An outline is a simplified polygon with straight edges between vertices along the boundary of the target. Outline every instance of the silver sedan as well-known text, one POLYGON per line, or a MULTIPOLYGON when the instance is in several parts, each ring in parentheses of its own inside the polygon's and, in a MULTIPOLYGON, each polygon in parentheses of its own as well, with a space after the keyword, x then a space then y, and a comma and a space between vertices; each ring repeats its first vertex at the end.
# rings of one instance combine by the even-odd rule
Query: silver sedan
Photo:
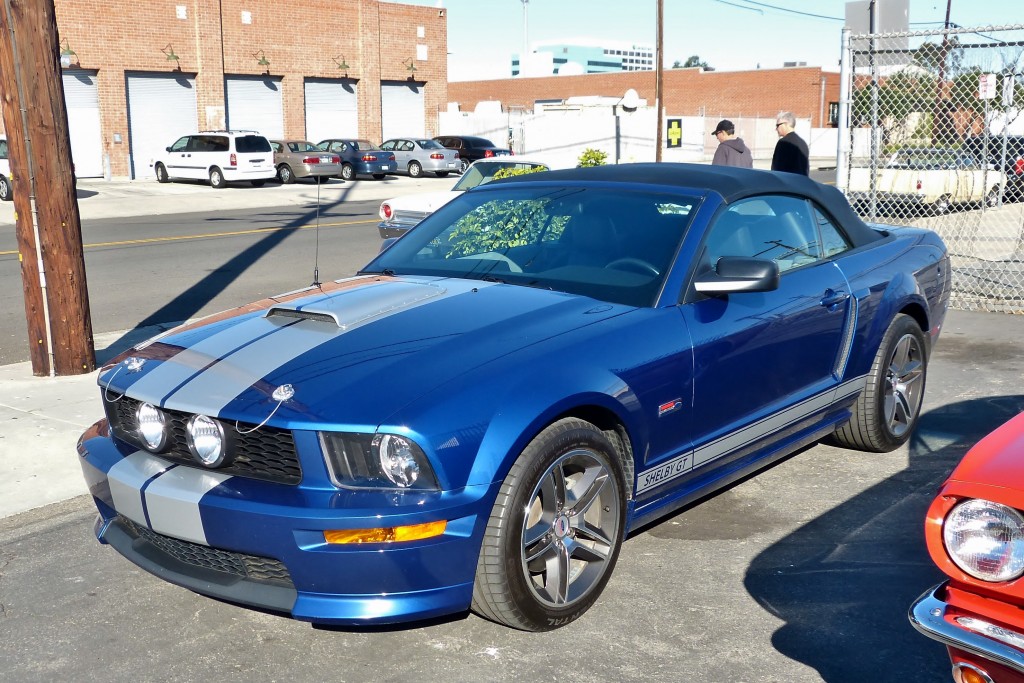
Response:
POLYGON ((425 172, 433 173, 439 177, 445 177, 451 172, 458 172, 460 165, 459 154, 456 150, 447 149, 432 139, 410 138, 394 138, 383 142, 380 149, 394 153, 399 172, 406 172, 411 177, 419 177, 425 172))
POLYGON ((270 140, 274 153, 274 162, 277 169, 277 177, 283 184, 289 184, 300 178, 312 178, 319 183, 325 183, 330 177, 339 175, 341 171, 341 157, 336 154, 322 151, 310 142, 302 140, 270 140))

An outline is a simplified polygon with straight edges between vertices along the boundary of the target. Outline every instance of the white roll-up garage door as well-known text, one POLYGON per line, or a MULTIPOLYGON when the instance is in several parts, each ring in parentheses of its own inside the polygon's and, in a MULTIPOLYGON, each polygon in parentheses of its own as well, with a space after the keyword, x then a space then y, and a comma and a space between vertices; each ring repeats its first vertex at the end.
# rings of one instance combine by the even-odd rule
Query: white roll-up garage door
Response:
POLYGON ((306 78, 305 83, 305 114, 306 138, 314 143, 327 138, 357 138, 359 134, 358 121, 358 102, 356 81, 349 79, 318 79, 306 78))
POLYGON ((99 105, 95 71, 65 70, 62 75, 63 87, 65 97, 72 159, 77 177, 100 177, 104 175, 103 166, 103 152, 99 105))
POLYGON ((227 102, 227 120, 229 128, 233 130, 255 130, 269 139, 280 139, 284 137, 283 114, 280 78, 265 76, 250 77, 230 76, 226 78, 227 102))
POLYGON ((128 74, 127 79, 131 162, 133 178, 153 177, 152 159, 183 135, 197 131, 197 109, 194 77, 181 74, 128 74))
POLYGON ((381 85, 382 133, 384 140, 394 137, 422 137, 425 133, 425 116, 423 92, 425 83, 409 81, 383 81, 381 85))

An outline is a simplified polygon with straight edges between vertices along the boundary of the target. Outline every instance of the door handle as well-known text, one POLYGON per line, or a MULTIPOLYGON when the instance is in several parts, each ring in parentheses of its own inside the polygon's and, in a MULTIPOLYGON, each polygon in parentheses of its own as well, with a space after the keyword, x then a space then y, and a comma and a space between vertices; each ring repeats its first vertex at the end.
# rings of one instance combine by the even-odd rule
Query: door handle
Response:
POLYGON ((830 288, 826 290, 822 299, 821 300, 821 305, 827 308, 832 309, 846 301, 850 297, 849 293, 841 291, 836 291, 830 288))

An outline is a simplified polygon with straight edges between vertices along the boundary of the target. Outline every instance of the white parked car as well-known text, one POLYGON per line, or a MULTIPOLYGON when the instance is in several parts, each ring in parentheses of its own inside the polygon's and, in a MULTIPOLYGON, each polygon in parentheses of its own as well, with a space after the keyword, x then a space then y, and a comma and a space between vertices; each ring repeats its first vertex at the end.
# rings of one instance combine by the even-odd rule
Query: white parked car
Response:
POLYGON ((213 188, 221 189, 231 182, 247 181, 258 187, 277 175, 273 150, 267 138, 254 131, 230 130, 205 131, 181 137, 166 149, 165 153, 153 160, 152 165, 158 182, 165 183, 173 179, 208 180, 213 188))
POLYGON ((470 165, 450 190, 407 195, 386 200, 380 205, 379 215, 382 220, 378 225, 379 232, 382 239, 397 237, 402 235, 429 215, 467 190, 491 181, 499 170, 507 168, 551 170, 550 165, 545 162, 520 156, 506 156, 479 160, 470 165))
POLYGON ((0 200, 5 201, 11 201, 13 197, 10 172, 8 145, 7 139, 5 135, 0 135, 0 200))

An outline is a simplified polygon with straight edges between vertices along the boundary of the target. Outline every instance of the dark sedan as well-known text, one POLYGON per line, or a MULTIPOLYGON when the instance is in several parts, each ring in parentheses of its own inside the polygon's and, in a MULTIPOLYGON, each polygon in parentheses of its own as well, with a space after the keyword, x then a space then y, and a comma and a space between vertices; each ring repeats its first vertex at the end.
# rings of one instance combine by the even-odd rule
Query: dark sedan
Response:
POLYGON ((485 158, 512 155, 511 149, 499 147, 489 140, 481 137, 473 136, 438 136, 433 139, 445 147, 458 151, 460 160, 460 172, 464 172, 472 162, 485 158))
POLYGON ((341 177, 346 180, 353 180, 359 175, 369 175, 378 180, 383 179, 386 175, 397 171, 397 162, 394 154, 380 149, 377 145, 367 140, 359 139, 327 139, 319 142, 316 146, 318 150, 331 152, 341 157, 341 177))

